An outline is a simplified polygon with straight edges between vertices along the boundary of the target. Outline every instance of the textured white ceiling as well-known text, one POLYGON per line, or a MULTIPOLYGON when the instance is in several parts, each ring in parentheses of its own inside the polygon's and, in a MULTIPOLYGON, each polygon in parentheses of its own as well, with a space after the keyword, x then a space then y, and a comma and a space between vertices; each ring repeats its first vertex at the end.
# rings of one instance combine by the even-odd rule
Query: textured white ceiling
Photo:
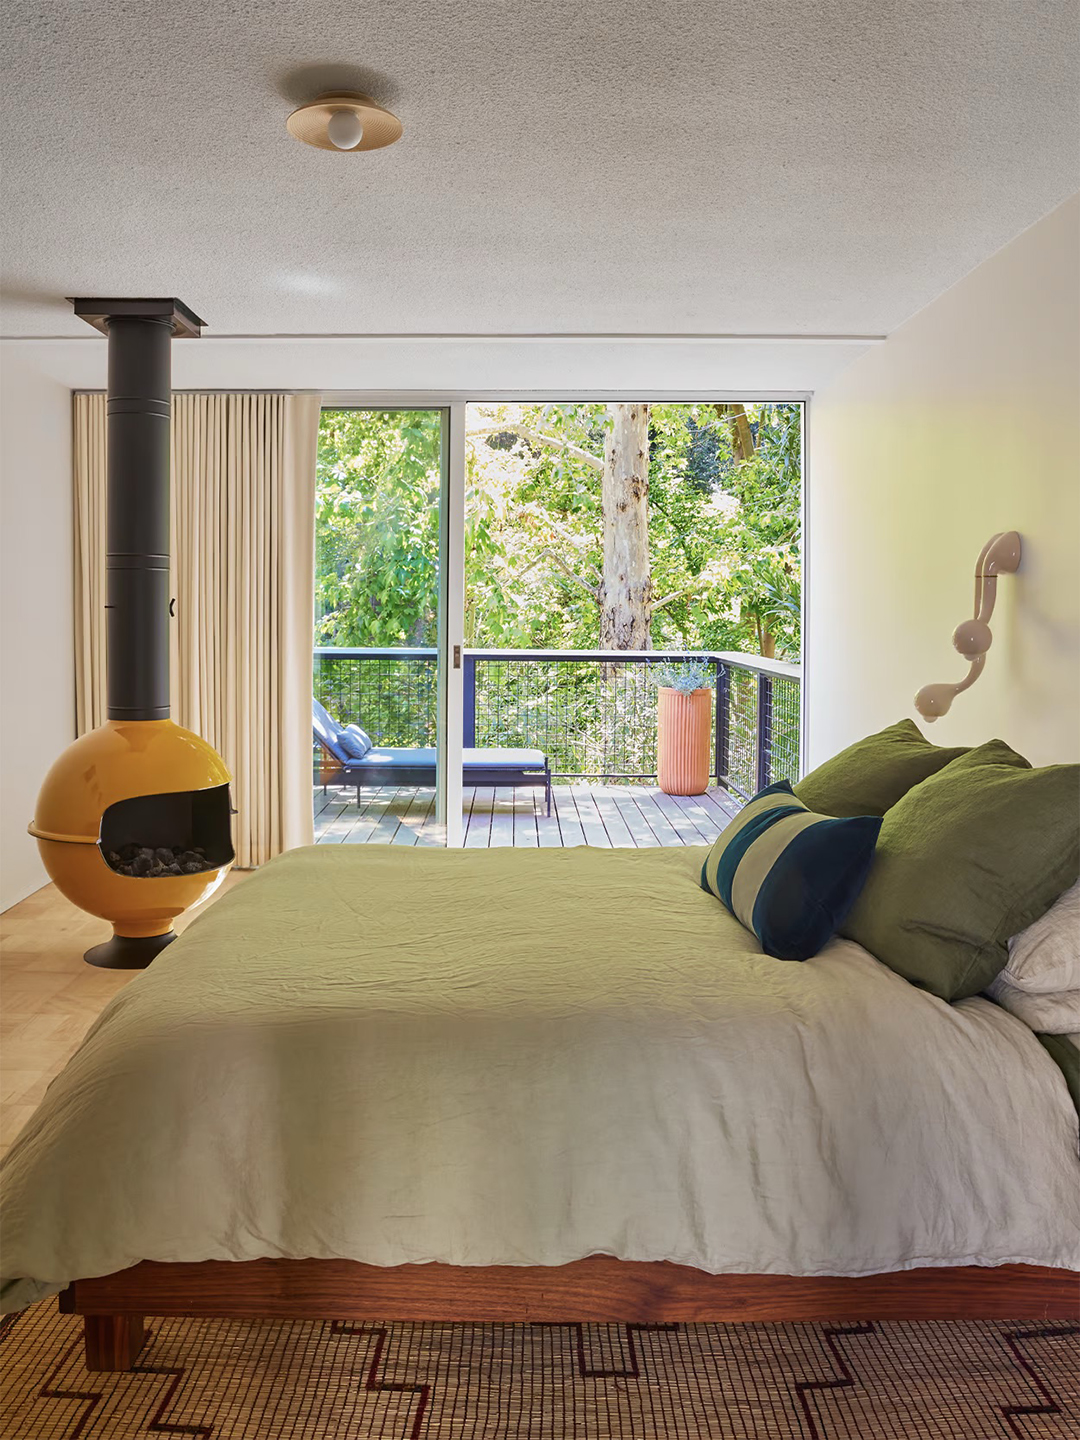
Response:
POLYGON ((877 334, 888 331, 1080 186, 1076 114, 1079 34, 1077 0, 729 0, 214 0, 5 0, 2 171, 6 334, 90 335, 62 301, 66 294, 179 294, 220 334, 463 332, 877 334), (283 126, 288 110, 333 82, 368 90, 403 118, 405 138, 384 152, 337 156, 298 145, 283 126))

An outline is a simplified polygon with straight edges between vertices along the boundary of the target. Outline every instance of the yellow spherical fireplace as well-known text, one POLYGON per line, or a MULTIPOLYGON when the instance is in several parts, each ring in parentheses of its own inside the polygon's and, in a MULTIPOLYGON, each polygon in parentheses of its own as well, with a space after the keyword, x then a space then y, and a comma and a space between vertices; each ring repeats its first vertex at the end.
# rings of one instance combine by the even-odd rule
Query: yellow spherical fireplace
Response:
POLYGON ((173 336, 198 337, 203 322, 175 297, 162 299, 75 299, 75 312, 108 337, 107 441, 108 449, 106 562, 107 722, 74 742, 57 760, 44 780, 31 829, 47 871, 58 888, 78 906, 113 923, 114 937, 86 953, 89 962, 114 968, 143 968, 174 938, 173 919, 217 888, 233 860, 228 768, 209 744, 171 721, 169 695, 170 620, 176 602, 170 598, 169 473, 171 418, 171 344, 173 336))
POLYGON ((39 795, 34 822, 30 826, 48 873, 59 889, 80 908, 113 922, 115 939, 87 953, 91 963, 124 968, 143 966, 174 937, 172 923, 176 916, 204 899, 221 883, 234 857, 231 839, 230 775, 221 757, 201 737, 169 721, 109 721, 70 745, 49 770, 39 795), (161 857, 168 852, 177 857, 189 856, 185 869, 177 858, 167 865, 161 857))

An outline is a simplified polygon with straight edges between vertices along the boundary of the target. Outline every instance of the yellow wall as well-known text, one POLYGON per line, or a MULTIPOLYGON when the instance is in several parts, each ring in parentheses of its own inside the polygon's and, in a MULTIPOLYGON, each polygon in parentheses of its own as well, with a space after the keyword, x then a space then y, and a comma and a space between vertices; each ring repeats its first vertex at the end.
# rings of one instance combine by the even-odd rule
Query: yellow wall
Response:
POLYGON ((926 734, 938 744, 978 743, 999 735, 1037 764, 1080 758, 1080 195, 1065 203, 913 317, 882 345, 864 354, 815 397, 811 412, 808 523, 808 764, 812 766, 857 738, 914 711, 911 697, 926 682, 961 679, 967 668, 950 643, 953 629, 971 611, 974 562, 983 543, 996 530, 1017 529, 1023 537, 1023 557, 1018 575, 1000 579, 987 671, 926 734))

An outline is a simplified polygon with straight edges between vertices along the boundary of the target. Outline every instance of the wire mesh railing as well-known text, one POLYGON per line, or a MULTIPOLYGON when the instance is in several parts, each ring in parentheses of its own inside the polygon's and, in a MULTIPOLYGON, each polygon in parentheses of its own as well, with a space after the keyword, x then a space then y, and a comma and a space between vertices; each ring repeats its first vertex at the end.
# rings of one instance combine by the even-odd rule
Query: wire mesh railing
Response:
MULTIPOLYGON (((729 652, 650 651, 646 652, 465 650, 462 659, 464 698, 464 743, 466 747, 527 747, 544 751, 556 777, 624 782, 654 781, 657 770, 656 690, 647 672, 658 662, 697 660, 712 668, 715 684, 713 777, 743 797, 778 779, 798 779, 800 752, 800 674, 797 666, 729 652)), ((340 724, 359 723, 378 745, 412 748, 435 745, 438 698, 437 651, 433 648, 323 648, 314 650, 314 693, 340 724)))
POLYGON ((555 776, 629 781, 650 779, 656 776, 656 691, 648 672, 653 664, 674 658, 704 660, 705 656, 671 652, 505 651, 465 651, 463 680, 465 744, 479 747, 515 745, 541 749, 547 754, 555 776))
POLYGON ((438 691, 438 651, 434 648, 315 648, 314 653, 313 680, 315 696, 342 726, 353 722, 365 728, 378 745, 409 748, 434 746, 436 742, 438 691))

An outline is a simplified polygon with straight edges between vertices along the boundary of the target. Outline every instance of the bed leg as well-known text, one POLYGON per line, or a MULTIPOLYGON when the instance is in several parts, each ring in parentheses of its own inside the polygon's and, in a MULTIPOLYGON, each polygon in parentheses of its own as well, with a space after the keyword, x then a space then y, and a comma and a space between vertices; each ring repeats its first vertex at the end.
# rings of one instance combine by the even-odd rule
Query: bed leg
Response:
POLYGON ((128 1315, 85 1315, 84 1321, 85 1368, 90 1371, 126 1371, 130 1370, 146 1339, 143 1317, 128 1315))

